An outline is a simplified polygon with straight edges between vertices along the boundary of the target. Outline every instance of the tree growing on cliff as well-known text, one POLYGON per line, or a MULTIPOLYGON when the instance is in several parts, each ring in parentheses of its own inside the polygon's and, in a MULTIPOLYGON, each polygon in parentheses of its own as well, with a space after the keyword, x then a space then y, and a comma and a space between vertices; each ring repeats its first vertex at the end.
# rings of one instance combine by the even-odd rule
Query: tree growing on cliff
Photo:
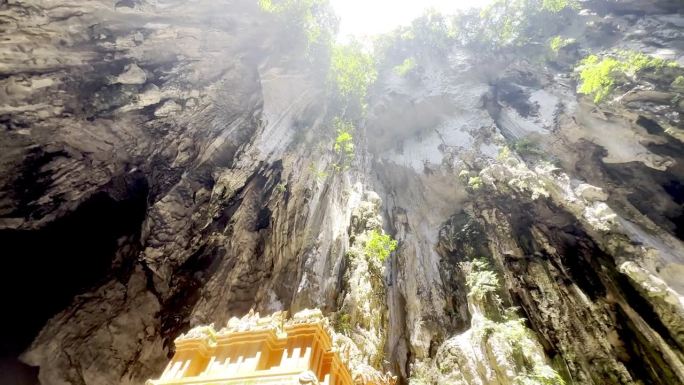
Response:
POLYGON ((511 47, 521 47, 544 36, 548 36, 557 32, 559 21, 565 23, 564 16, 577 9, 580 4, 575 0, 496 0, 478 12, 473 11, 454 18, 454 28, 458 41, 465 45, 487 50, 495 51, 511 47))
POLYGON ((365 246, 365 251, 367 256, 377 258, 380 262, 384 262, 397 247, 398 242, 389 235, 377 230, 372 230, 369 235, 369 238, 365 246))
POLYGON ((600 57, 596 55, 589 55, 582 60, 577 68, 581 82, 578 89, 579 93, 593 96, 594 103, 599 104, 615 91, 616 87, 634 80, 640 75, 646 72, 658 72, 666 68, 674 68, 678 67, 677 63, 650 56, 640 52, 630 51, 619 51, 600 57))
POLYGON ((333 46, 331 56, 330 79, 336 90, 339 94, 348 104, 358 102, 362 107, 365 103, 365 100, 369 86, 377 79, 377 72, 373 55, 366 50, 359 41, 354 41, 348 44, 338 44, 333 46))
POLYGON ((317 52, 321 50, 327 51, 332 44, 333 39, 337 29, 338 21, 328 0, 258 0, 259 7, 264 11, 278 16, 290 29, 298 34, 302 33, 305 38, 307 49, 309 55, 320 55, 327 56, 327 53, 317 52))

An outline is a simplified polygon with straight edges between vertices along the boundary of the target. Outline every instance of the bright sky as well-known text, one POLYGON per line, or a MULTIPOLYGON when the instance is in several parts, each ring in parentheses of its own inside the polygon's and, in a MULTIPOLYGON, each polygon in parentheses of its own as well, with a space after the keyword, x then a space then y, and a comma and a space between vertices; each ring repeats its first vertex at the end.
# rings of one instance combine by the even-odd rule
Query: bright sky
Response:
POLYGON ((428 8, 433 8, 445 14, 455 13, 458 9, 465 9, 473 7, 479 7, 489 2, 488 0, 359 0, 330 0, 337 14, 341 18, 339 35, 343 38, 348 35, 361 36, 388 32, 401 25, 406 25, 419 16, 428 8))

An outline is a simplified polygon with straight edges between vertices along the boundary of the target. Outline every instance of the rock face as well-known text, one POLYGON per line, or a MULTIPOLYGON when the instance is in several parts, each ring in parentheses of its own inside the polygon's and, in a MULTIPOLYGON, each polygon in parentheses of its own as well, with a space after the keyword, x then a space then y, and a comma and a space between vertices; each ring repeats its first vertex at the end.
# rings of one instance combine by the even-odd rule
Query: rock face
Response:
POLYGON ((355 156, 350 168, 337 168, 325 66, 307 56, 307 43, 293 35, 287 23, 248 0, 140 1, 25 0, 0 3, 0 239, 3 246, 1 291, 7 312, 1 326, 0 376, 2 384, 139 384, 163 371, 174 338, 194 325, 222 324, 253 309, 262 313, 319 307, 346 337, 340 344, 358 363, 397 375, 401 383, 514 384, 684 384, 684 133, 681 84, 648 77, 633 79, 602 105, 576 92, 575 64, 586 54, 632 49, 684 63, 684 20, 680 1, 588 1, 555 33, 576 40, 542 61, 533 46, 492 55, 455 44, 442 55, 416 55, 417 68, 406 75, 385 67, 370 92, 366 115, 355 131, 355 156), (399 244, 391 257, 382 262, 363 252, 373 231, 390 234, 399 244), (484 295, 478 295, 477 273, 492 279, 484 295))

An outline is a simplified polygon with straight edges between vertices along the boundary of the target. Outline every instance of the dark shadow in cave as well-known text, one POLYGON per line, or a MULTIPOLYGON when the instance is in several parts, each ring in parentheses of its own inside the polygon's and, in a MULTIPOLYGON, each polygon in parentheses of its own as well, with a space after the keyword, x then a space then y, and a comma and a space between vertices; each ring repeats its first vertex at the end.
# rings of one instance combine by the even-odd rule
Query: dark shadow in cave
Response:
MULTIPOLYGON (((222 246, 210 243, 206 243, 201 246, 181 265, 176 268, 173 273, 173 280, 170 286, 175 288, 175 294, 166 300, 163 305, 163 309, 159 314, 162 326, 161 333, 164 338, 164 346, 168 349, 169 359, 173 354, 174 350, 173 341, 179 334, 190 327, 189 317, 196 303, 202 296, 202 289, 207 282, 217 271, 220 266, 222 270, 231 271, 235 265, 236 260, 226 255, 226 249, 222 246)), ((266 202, 272 195, 276 185, 281 182, 282 162, 277 161, 266 168, 251 175, 242 187, 235 191, 231 198, 225 201, 223 209, 210 225, 202 230, 208 233, 213 232, 222 232, 228 235, 233 233, 232 217, 241 206, 246 194, 257 191, 255 195, 249 198, 258 200, 257 206, 262 207, 249 230, 258 232, 269 228, 272 214, 266 202), (268 178, 263 174, 271 174, 270 184, 268 178)), ((240 317, 248 312, 253 305, 251 297, 247 296, 248 300, 232 300, 227 308, 230 314, 240 317)), ((254 257, 258 260, 264 251, 257 246, 254 257)), ((214 180, 207 178, 203 181, 207 187, 213 186, 214 180)), ((289 196, 286 190, 285 197, 289 196)))
POLYGON ((74 296, 102 282, 113 274, 112 262, 118 247, 118 240, 124 237, 138 239, 147 206, 148 184, 144 177, 127 176, 125 199, 117 201, 104 192, 97 193, 79 206, 75 211, 37 230, 0 230, 0 243, 4 252, 0 262, 0 296, 4 317, 0 317, 0 382, 5 385, 36 384, 37 369, 21 363, 16 357, 28 347, 48 319, 69 305, 74 296))
POLYGON ((681 204, 684 200, 684 190, 681 185, 682 174, 676 171, 682 167, 672 167, 665 171, 654 170, 636 161, 624 164, 604 164, 605 174, 617 184, 629 185, 631 190, 627 197, 628 201, 643 214, 681 240, 684 240, 684 208, 681 204))
MULTIPOLYGON (((684 240, 684 189, 681 183, 684 178, 684 162, 680 161, 684 150, 684 146, 669 140, 664 144, 649 144, 645 146, 655 154, 674 159, 675 163, 663 171, 651 168, 640 162, 635 161, 623 163, 604 163, 603 158, 608 155, 606 150, 590 142, 582 141, 582 148, 585 148, 585 158, 577 162, 574 170, 579 177, 591 184, 598 186, 608 186, 609 193, 614 189, 618 191, 628 186, 625 196, 629 203, 654 222, 681 240, 684 240)), ((655 122, 639 119, 638 123, 644 127, 650 133, 657 133, 663 131, 655 122)), ((631 214, 623 212, 621 208, 623 204, 614 197, 609 197, 608 204, 622 216, 629 217, 631 214)))
MULTIPOLYGON (((511 201, 505 202, 505 208, 510 216, 517 244, 532 258, 544 257, 549 259, 550 263, 555 264, 558 270, 567 272, 567 284, 575 284, 593 301, 604 298, 609 292, 611 298, 622 299, 626 305, 630 307, 657 333, 675 350, 679 349, 676 339, 662 322, 648 299, 643 297, 626 276, 619 272, 612 257, 606 255, 583 229, 573 216, 556 206, 540 200, 533 204, 521 205, 511 201), (543 248, 528 229, 535 227, 543 233, 557 251, 556 257, 540 252, 543 248)), ((652 385, 670 384, 677 377, 668 369, 660 352, 656 349, 649 349, 650 344, 646 336, 641 333, 621 308, 620 301, 616 301, 611 308, 614 313, 614 325, 620 341, 624 343, 625 355, 619 355, 619 359, 638 383, 652 385)), ((514 295, 516 301, 528 315, 527 319, 534 319, 530 314, 537 310, 533 307, 529 307, 521 297, 514 295)), ((557 352, 550 341, 541 341, 550 357, 557 352)), ((540 335, 544 335, 539 326, 531 323, 532 328, 540 335)), ((519 270, 509 264, 508 270, 515 272, 519 270)))

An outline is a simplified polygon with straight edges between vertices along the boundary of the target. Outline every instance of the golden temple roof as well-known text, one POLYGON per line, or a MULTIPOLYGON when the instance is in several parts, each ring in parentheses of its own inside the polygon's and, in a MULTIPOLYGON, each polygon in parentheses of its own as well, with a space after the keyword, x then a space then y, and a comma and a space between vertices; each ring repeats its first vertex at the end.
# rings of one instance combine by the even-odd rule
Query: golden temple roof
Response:
POLYGON ((332 338, 334 334, 327 320, 319 310, 304 310, 287 319, 285 312, 277 312, 269 316, 261 317, 252 311, 242 318, 232 318, 225 327, 217 331, 213 325, 195 327, 175 340, 176 352, 159 379, 147 381, 147 385, 220 385, 297 384, 352 385, 352 378, 348 368, 333 349, 332 338))

